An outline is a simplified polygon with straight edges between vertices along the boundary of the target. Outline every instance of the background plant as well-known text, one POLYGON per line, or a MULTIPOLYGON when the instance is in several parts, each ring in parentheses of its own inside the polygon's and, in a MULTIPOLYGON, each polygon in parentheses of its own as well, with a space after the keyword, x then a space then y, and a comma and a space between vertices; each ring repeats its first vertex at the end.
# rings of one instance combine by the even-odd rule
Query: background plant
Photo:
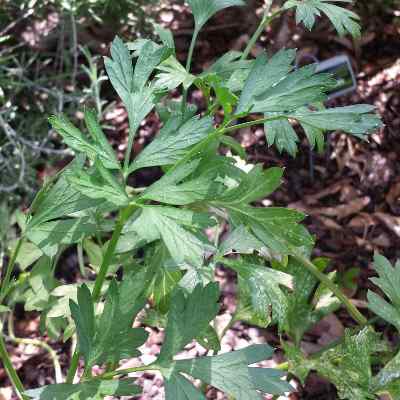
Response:
MULTIPOLYGON (((326 260, 311 260, 314 239, 300 223, 305 215, 290 209, 254 207, 254 203, 272 193, 279 186, 283 171, 278 168, 263 169, 259 165, 246 172, 235 165, 235 159, 217 152, 221 143, 243 156, 243 152, 229 134, 244 126, 264 125, 268 144, 296 155, 298 136, 290 122, 295 120, 302 128, 312 146, 323 147, 324 132, 339 129, 362 138, 381 124, 372 107, 365 105, 325 109, 323 92, 335 83, 329 75, 315 73, 315 65, 293 70, 295 51, 283 50, 271 57, 261 54, 255 61, 247 59, 254 37, 244 52, 229 52, 200 75, 192 75, 190 68, 196 35, 213 14, 229 6, 240 6, 243 2, 235 0, 224 2, 191 0, 190 4, 195 18, 195 32, 185 69, 176 58, 173 39, 169 31, 157 27, 159 42, 140 40, 127 45, 119 38, 115 39, 105 64, 110 81, 121 98, 129 115, 130 135, 122 166, 103 134, 96 112, 85 110, 85 134, 64 116, 50 117, 51 124, 77 156, 72 163, 38 193, 25 220, 20 223, 21 234, 7 267, 0 294, 12 306, 22 295, 31 309, 42 311, 43 328, 55 336, 62 332, 66 340, 76 335, 78 342, 65 383, 28 391, 24 390, 0 341, 1 356, 20 397, 47 399, 102 398, 107 395, 136 395, 140 390, 128 379, 112 379, 133 372, 156 370, 163 374, 167 399, 205 398, 183 374, 199 379, 239 399, 259 398, 258 391, 277 395, 291 390, 279 371, 248 366, 271 357, 272 351, 268 345, 254 346, 231 353, 178 361, 173 357, 194 338, 213 353, 218 353, 220 338, 210 323, 218 312, 219 289, 213 278, 215 265, 223 264, 238 274, 239 302, 233 320, 246 320, 261 326, 275 324, 290 340, 283 345, 289 360, 287 368, 302 380, 310 370, 319 370, 337 385, 341 398, 371 398, 384 391, 395 393, 397 376, 384 374, 393 369, 393 360, 384 369, 381 375, 372 376, 371 354, 387 351, 364 317, 334 283, 335 274, 325 274, 326 260), (348 332, 343 342, 321 354, 317 360, 306 360, 300 352, 299 343, 305 331, 342 303, 360 327, 357 333, 348 332), (143 308, 158 326, 165 327, 165 340, 156 363, 126 370, 117 369, 119 360, 139 355, 137 348, 148 338, 143 328, 132 328, 133 319, 143 308), (91 259, 91 271, 82 270, 83 277, 89 273, 97 277, 82 284, 63 286, 53 276, 58 256, 65 247, 77 243, 91 259), (134 137, 141 122, 156 105, 164 124, 156 138, 131 161, 134 137), (22 282, 11 281, 12 270, 28 246, 39 249, 39 259, 22 282), (163 167, 165 174, 146 189, 129 186, 128 178, 138 170, 154 166, 163 167), (193 85, 199 88, 207 100, 207 111, 199 115, 187 102, 187 92, 193 85), (223 220, 229 222, 230 234, 221 242, 218 236, 211 243, 204 233, 205 229, 218 227, 223 220), (168 91, 183 87, 183 100, 178 106, 168 98, 168 91), (80 357, 84 362, 84 370, 78 384, 72 384, 80 357), (104 372, 96 376, 91 375, 94 364, 102 366, 104 372), (222 109, 225 117, 218 125, 214 116, 222 109), (340 361, 344 367, 333 376, 340 361), (144 307, 148 298, 152 307, 144 307), (255 119, 245 120, 251 113, 255 119), (132 54, 136 61, 132 68, 132 54)), ((286 9, 295 9, 297 21, 311 28, 321 12, 327 14, 340 33, 358 35, 357 15, 330 2, 322 1, 287 1, 281 9, 271 11, 269 2, 260 26, 264 27, 286 9)), ((394 303, 396 291, 386 292, 394 303)), ((380 302, 370 294, 370 304, 380 302)))

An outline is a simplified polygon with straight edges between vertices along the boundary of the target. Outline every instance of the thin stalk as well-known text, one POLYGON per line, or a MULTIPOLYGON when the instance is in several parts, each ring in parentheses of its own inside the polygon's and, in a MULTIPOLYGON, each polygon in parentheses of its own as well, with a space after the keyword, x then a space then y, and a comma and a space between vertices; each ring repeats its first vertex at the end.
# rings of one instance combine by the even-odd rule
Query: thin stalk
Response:
POLYGON ((246 60, 249 55, 255 44, 262 33, 265 29, 272 21, 274 19, 281 14, 283 10, 281 8, 276 11, 269 16, 268 15, 272 6, 273 0, 268 0, 264 14, 262 19, 257 29, 252 36, 249 41, 241 57, 241 60, 246 60))
POLYGON ((323 273, 307 258, 299 254, 293 254, 294 258, 297 260, 322 283, 333 292, 334 295, 338 298, 348 311, 352 317, 359 325, 364 326, 368 324, 368 320, 364 317, 341 290, 323 273))
POLYGON ((151 365, 151 364, 146 366, 134 367, 126 369, 122 369, 110 372, 107 372, 98 376, 97 376, 92 380, 101 379, 108 379, 121 375, 126 375, 130 373, 149 371, 159 371, 160 369, 161 368, 156 365, 151 365))
MULTIPOLYGON (((192 61, 195 45, 198 37, 199 31, 195 29, 192 37, 191 42, 189 49, 186 65, 186 72, 190 74, 190 72, 192 61)), ((183 114, 186 107, 187 101, 188 89, 184 89, 182 97, 182 101, 181 110, 183 114)))
POLYGON ((276 115, 278 116, 273 116, 259 119, 235 125, 221 129, 220 132, 221 135, 228 133, 230 133, 236 130, 245 128, 257 125, 263 124, 264 122, 276 120, 284 118, 284 116, 280 115, 276 115))
POLYGON ((122 232, 124 225, 127 220, 132 214, 136 206, 131 204, 119 213, 120 215, 112 236, 108 245, 101 264, 99 272, 96 278, 92 296, 94 302, 98 302, 101 292, 101 290, 107 274, 116 246, 122 232))
POLYGON ((11 278, 12 273, 20 250, 23 242, 23 237, 21 237, 18 241, 16 247, 8 264, 7 267, 5 276, 1 285, 0 292, 0 303, 1 305, 3 301, 6 296, 11 278))
POLYGON ((25 390, 21 381, 16 371, 13 366, 6 348, 3 338, 2 332, 0 332, 0 358, 2 361, 6 372, 16 392, 19 399, 24 400, 28 398, 24 394, 25 390))
POLYGON ((73 383, 78 366, 79 362, 79 353, 77 349, 76 348, 71 359, 71 361, 70 366, 68 370, 66 379, 66 383, 71 384, 73 383))
POLYGON ((19 338, 15 336, 14 331, 14 327, 12 315, 9 315, 8 322, 8 331, 9 335, 8 339, 18 344, 31 345, 41 348, 48 352, 50 357, 52 360, 55 373, 55 379, 56 383, 63 383, 63 378, 62 371, 57 354, 48 344, 42 341, 37 339, 23 338, 19 338))
POLYGON ((86 273, 85 269, 83 253, 83 249, 82 242, 81 242, 77 244, 77 255, 80 272, 83 278, 86 278, 86 273))

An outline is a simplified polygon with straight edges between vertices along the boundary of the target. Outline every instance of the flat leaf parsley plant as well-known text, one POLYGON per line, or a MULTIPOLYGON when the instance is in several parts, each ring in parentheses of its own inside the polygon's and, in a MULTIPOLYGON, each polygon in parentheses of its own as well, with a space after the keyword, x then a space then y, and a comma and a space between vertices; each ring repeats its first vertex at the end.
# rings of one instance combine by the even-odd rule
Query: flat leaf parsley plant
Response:
MULTIPOLYGON (((104 61, 110 82, 125 106, 129 119, 129 138, 123 163, 119 162, 94 112, 86 110, 82 131, 64 116, 51 116, 50 123, 76 155, 75 159, 55 177, 47 182, 37 195, 25 220, 19 222, 21 233, 4 273, 0 294, 2 322, 8 320, 7 335, 0 336, 0 357, 19 398, 47 400, 102 399, 106 396, 136 396, 142 391, 128 374, 143 371, 157 371, 163 375, 166 400, 204 400, 208 384, 237 400, 262 399, 262 393, 278 395, 294 390, 287 377, 295 376, 302 382, 311 370, 315 370, 336 384, 340 399, 362 400, 386 392, 397 398, 400 388, 397 355, 373 377, 372 355, 387 348, 365 318, 336 285, 334 273, 325 273, 327 259, 311 259, 314 239, 300 223, 305 216, 298 211, 277 207, 256 207, 255 202, 264 199, 279 187, 284 170, 275 167, 264 170, 260 164, 244 170, 238 166, 237 157, 220 155, 221 144, 243 159, 247 155, 231 135, 241 128, 263 124, 268 145, 295 156, 299 139, 292 125, 295 121, 303 130, 312 148, 323 149, 325 132, 340 130, 361 138, 382 125, 370 104, 325 109, 326 92, 336 84, 330 74, 317 74, 315 64, 295 69, 296 50, 284 49, 271 56, 263 52, 255 59, 248 58, 251 50, 264 28, 283 12, 295 12, 297 22, 310 29, 323 13, 331 20, 339 34, 360 35, 357 15, 345 8, 347 0, 287 0, 280 9, 268 1, 260 25, 243 52, 230 51, 214 62, 208 69, 197 75, 191 74, 191 63, 198 33, 215 13, 231 6, 244 6, 243 0, 188 0, 195 22, 194 33, 185 67, 177 60, 172 32, 157 26, 158 42, 142 39, 127 44, 117 37, 111 47, 111 56, 104 61), (6 351, 5 340, 16 340, 12 328, 12 310, 15 302, 25 302, 25 310, 41 311, 41 329, 52 338, 62 338, 76 344, 65 379, 54 351, 45 343, 56 367, 56 384, 26 391, 6 351), (274 369, 253 366, 271 357, 274 350, 267 344, 255 345, 236 351, 220 354, 220 342, 225 332, 236 320, 262 327, 277 325, 288 362, 274 369), (304 356, 299 348, 304 333, 339 307, 345 307, 358 326, 334 347, 311 359, 304 356), (213 322, 219 311, 220 289, 213 275, 217 265, 223 265, 238 274, 237 309, 222 333, 216 331, 213 322), (121 360, 138 357, 148 335, 143 325, 165 329, 164 341, 157 359, 152 364, 126 369, 120 367, 121 360), (81 267, 82 283, 63 285, 55 276, 58 257, 70 245, 77 249, 81 267), (162 127, 151 143, 132 160, 132 151, 136 133, 145 117, 155 108, 162 122, 162 127), (152 167, 162 168, 164 176, 146 188, 130 187, 127 182, 137 171, 152 167), (206 356, 190 359, 175 358, 194 339, 207 350, 206 356), (201 90, 207 106, 202 113, 187 101, 189 88, 201 90), (22 263, 27 252, 32 257, 24 272, 13 279, 14 266, 22 263), (171 100, 169 92, 182 89, 181 101, 171 100), (217 233, 212 243, 204 233, 211 228, 217 233), (222 225, 229 227, 224 240, 219 238, 222 225), (201 387, 194 385, 192 378, 203 382, 201 387), (91 268, 84 268, 84 254, 91 268), (142 323, 133 325, 139 313, 142 323)), ((373 281, 387 294, 391 304, 371 291, 368 296, 371 310, 396 327, 400 327, 400 283, 389 278, 400 274, 383 258, 377 255, 376 264, 380 277, 373 281)))

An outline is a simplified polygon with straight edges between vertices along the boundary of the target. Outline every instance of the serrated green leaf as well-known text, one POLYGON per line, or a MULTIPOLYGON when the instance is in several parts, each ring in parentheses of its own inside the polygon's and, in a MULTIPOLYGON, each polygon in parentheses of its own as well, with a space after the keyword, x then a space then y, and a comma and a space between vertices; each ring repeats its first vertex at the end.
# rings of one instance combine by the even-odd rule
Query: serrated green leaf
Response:
POLYGON ((280 185, 283 174, 283 170, 280 168, 272 168, 265 170, 260 164, 255 166, 240 180, 240 184, 236 187, 226 191, 217 200, 225 205, 223 206, 246 204, 251 203, 258 200, 262 200, 275 191, 280 185))
POLYGON ((177 168, 166 174, 156 182, 147 188, 140 197, 142 199, 151 200, 163 203, 175 205, 187 205, 201 200, 212 199, 218 195, 221 184, 211 179, 207 176, 203 176, 185 181, 186 178, 193 173, 199 164, 198 160, 193 161, 179 166, 177 168))
POLYGON ((226 255, 235 252, 242 254, 250 254, 257 250, 259 251, 264 245, 261 241, 256 238, 249 230, 249 229, 242 225, 240 225, 233 230, 229 235, 221 244, 218 251, 219 254, 226 255))
POLYGON ((218 284, 211 283, 206 286, 198 285, 186 298, 182 289, 177 288, 173 296, 168 316, 168 321, 165 333, 165 338, 158 360, 159 363, 163 365, 166 363, 168 365, 174 356, 183 349, 183 347, 199 335, 199 332, 205 331, 210 321, 217 315, 219 308, 218 302, 220 294, 218 284))
POLYGON ((120 168, 119 164, 111 147, 104 144, 108 141, 104 137, 100 139, 104 135, 97 123, 94 116, 90 116, 90 114, 86 114, 86 122, 91 135, 95 137, 94 143, 84 136, 82 132, 63 115, 50 117, 49 121, 53 128, 55 130, 62 136, 65 143, 77 152, 86 154, 89 159, 93 161, 98 157, 107 168, 116 169, 120 168))
MULTIPOLYGON (((282 328, 291 338, 297 346, 299 346, 304 334, 323 318, 340 307, 340 301, 333 295, 331 291, 321 284, 318 286, 318 280, 295 259, 290 257, 287 266, 281 270, 291 275, 293 279, 293 290, 287 294, 287 308, 282 328)), ((330 263, 325 259, 314 259, 313 262, 322 273, 330 263)), ((327 276, 332 280, 334 279, 334 273, 327 276)))
POLYGON ((353 12, 345 8, 331 3, 347 3, 352 4, 353 0, 288 0, 284 5, 285 10, 296 7, 296 21, 298 24, 303 23, 307 29, 311 30, 315 24, 316 20, 316 17, 320 17, 322 11, 330 20, 339 34, 343 37, 346 33, 350 33, 354 37, 359 37, 361 34, 361 29, 358 22, 360 18, 353 12))
POLYGON ((131 273, 124 277, 123 282, 118 285, 115 281, 112 281, 108 290, 102 314, 95 319, 93 302, 89 289, 84 285, 78 289, 78 304, 70 300, 71 315, 77 327, 79 350, 85 360, 85 368, 91 368, 94 364, 115 363, 125 358, 136 357, 141 353, 136 349, 143 344, 147 338, 147 333, 141 328, 132 328, 133 321, 137 314, 143 307, 145 303, 144 291, 148 285, 145 275, 145 271, 136 274, 131 273))
POLYGON ((69 302, 72 317, 75 323, 79 342, 79 351, 83 356, 85 361, 85 365, 92 366, 92 354, 94 346, 94 336, 96 332, 96 326, 93 301, 90 291, 86 285, 83 285, 78 288, 77 295, 78 304, 71 300, 69 302))
POLYGON ((121 167, 118 161, 115 153, 103 131, 97 119, 95 112, 91 110, 85 110, 85 122, 86 126, 96 145, 102 150, 102 154, 107 154, 107 158, 103 156, 98 155, 102 161, 102 166, 103 164, 106 168, 115 169, 120 169, 121 167))
POLYGON ((368 306, 372 311, 383 319, 396 327, 400 332, 400 264, 399 260, 393 268, 389 261, 384 257, 378 254, 375 254, 374 261, 374 269, 378 272, 379 278, 371 278, 371 281, 381 289, 390 301, 391 303, 385 300, 377 294, 369 290, 367 294, 368 302, 368 306))
POLYGON ((213 129, 212 122, 212 118, 208 117, 200 118, 194 117, 182 124, 181 117, 172 117, 161 130, 158 136, 138 155, 129 168, 129 173, 141 168, 155 166, 161 166, 173 164, 182 158, 187 154, 189 148, 204 139, 213 129))
POLYGON ((267 359, 272 356, 273 350, 267 345, 253 345, 244 349, 212 357, 201 357, 194 359, 177 361, 174 370, 176 372, 182 372, 188 374, 209 384, 233 397, 238 400, 258 400, 261 398, 258 390, 263 391, 267 390, 272 394, 280 394, 291 391, 292 387, 287 383, 281 380, 282 374, 278 371, 265 368, 249 368, 249 365, 267 359))
POLYGON ((264 123, 265 133, 268 145, 271 146, 275 143, 277 148, 280 153, 285 150, 291 155, 295 158, 297 151, 297 144, 299 140, 297 135, 289 121, 285 119, 280 119, 278 120, 268 121, 264 123))
POLYGON ((86 237, 94 235, 98 229, 97 225, 92 223, 89 218, 85 217, 81 218, 75 218, 63 219, 42 223, 31 228, 26 233, 26 235, 30 241, 36 245, 43 253, 50 257, 55 256, 60 246, 64 244, 66 245, 80 242, 86 237))
POLYGON ((206 214, 197 213, 187 210, 161 206, 144 206, 139 216, 135 216, 125 227, 123 231, 123 236, 127 236, 136 235, 137 239, 143 243, 149 243, 159 239, 163 241, 171 256, 178 265, 182 263, 186 262, 194 266, 201 266, 203 262, 204 256, 206 251, 213 251, 213 247, 208 242, 201 234, 201 229, 214 225, 214 221, 206 214))
MULTIPOLYGON (((269 89, 274 85, 278 83, 289 74, 292 69, 292 64, 296 56, 296 51, 291 49, 287 50, 282 50, 277 53, 268 61, 267 55, 264 53, 258 56, 251 69, 242 91, 236 112, 240 113, 248 111, 253 105, 255 97, 256 96, 269 89)), ((283 111, 282 108, 278 111, 283 111)))
MULTIPOLYGON (((128 48, 120 38, 116 37, 113 42, 111 49, 111 54, 112 58, 105 58, 105 67, 110 80, 114 88, 122 100, 127 110, 129 119, 129 134, 127 152, 131 151, 135 134, 142 121, 153 108, 155 104, 154 89, 151 85, 146 85, 146 82, 152 71, 156 67, 158 59, 162 60, 162 55, 156 47, 146 41, 139 51, 139 58, 135 67, 135 75, 132 66, 132 59, 128 48)), ((124 171, 127 172, 127 164, 124 171)))
POLYGON ((52 187, 47 187, 45 192, 41 196, 40 202, 36 204, 34 211, 33 216, 29 221, 26 230, 28 232, 36 226, 40 224, 57 218, 64 217, 77 212, 98 206, 104 202, 104 200, 95 199, 91 199, 72 187, 68 180, 71 176, 75 175, 77 171, 81 170, 83 166, 83 159, 77 158, 63 171, 58 180, 52 187))
POLYGON ((133 79, 135 91, 141 91, 146 84, 150 76, 156 67, 167 58, 170 52, 167 47, 161 47, 157 45, 153 42, 149 40, 143 46, 140 50, 138 55, 138 59, 135 66, 133 79))
POLYGON ((359 137, 363 137, 372 131, 377 129, 382 126, 382 123, 379 116, 371 113, 375 108, 373 105, 361 104, 359 105, 332 108, 316 111, 312 111, 305 109, 300 110, 288 116, 297 120, 301 123, 304 123, 324 131, 341 130, 359 137))
POLYGON ((260 265, 249 263, 242 259, 236 260, 224 260, 223 263, 230 268, 237 272, 241 286, 248 286, 246 292, 250 294, 251 304, 256 315, 260 319, 265 321, 271 313, 273 320, 282 324, 286 314, 287 308, 287 299, 280 286, 285 286, 289 288, 293 287, 293 281, 291 276, 285 273, 260 265))
POLYGON ((126 379, 122 380, 101 380, 76 384, 56 384, 43 387, 38 389, 26 390, 25 395, 32 399, 39 400, 76 400, 80 399, 91 400, 103 400, 105 396, 134 396, 141 393, 141 388, 133 383, 131 379, 126 379))
POLYGON ((205 23, 215 14, 219 11, 224 9, 228 7, 237 6, 243 6, 246 4, 241 0, 188 0, 188 3, 191 9, 194 16, 195 22, 195 27, 197 32, 201 30, 205 23))
POLYGON ((314 240, 303 226, 298 224, 305 216, 301 213, 290 209, 270 207, 266 208, 259 208, 242 205, 234 205, 228 204, 226 207, 233 221, 236 226, 243 225, 249 228, 259 241, 264 243, 265 247, 277 255, 287 255, 291 254, 294 248, 313 246, 314 240))
POLYGON ((195 76, 187 72, 185 68, 178 61, 174 55, 169 57, 156 68, 161 72, 156 75, 155 87, 158 89, 166 90, 170 91, 182 85, 184 89, 188 89, 192 85, 196 78, 195 76))
POLYGON ((244 112, 248 111, 260 113, 272 120, 265 122, 266 139, 269 145, 276 144, 279 151, 286 151, 293 156, 297 153, 298 136, 287 119, 297 120, 301 124, 312 147, 317 146, 320 151, 323 147, 323 132, 328 131, 341 130, 361 138, 381 126, 380 118, 372 112, 374 108, 368 105, 362 105, 325 109, 318 104, 326 99, 326 91, 336 83, 329 74, 316 74, 316 65, 309 65, 293 71, 292 64, 296 54, 294 50, 283 50, 275 54, 269 61, 264 53, 257 58, 250 72, 242 92, 236 112, 244 112), (316 104, 313 109, 309 107, 316 104), (271 78, 265 80, 266 76, 271 78))
POLYGON ((369 328, 365 328, 355 335, 351 334, 350 330, 346 330, 344 343, 324 352, 317 358, 313 358, 305 359, 301 353, 293 347, 285 346, 285 352, 289 359, 289 371, 293 373, 304 380, 310 370, 315 370, 335 385, 340 399, 364 400, 376 398, 371 386, 372 379, 371 360, 372 355, 381 349, 379 339, 379 335, 369 328))
POLYGON ((29 287, 24 294, 25 300, 24 307, 26 311, 35 311, 33 310, 41 311, 51 306, 52 302, 50 299, 52 290, 58 285, 57 281, 53 275, 53 265, 50 258, 43 256, 34 265, 28 279, 29 287))
POLYGON ((129 199, 124 188, 114 175, 102 165, 100 161, 96 159, 93 170, 89 173, 84 170, 79 171, 67 178, 74 188, 89 198, 97 200, 102 199, 109 202, 117 207, 121 207, 129 203, 129 199))
POLYGON ((165 388, 165 396, 166 400, 206 400, 205 396, 190 382, 183 376, 179 374, 172 374, 169 378, 164 380, 165 388))

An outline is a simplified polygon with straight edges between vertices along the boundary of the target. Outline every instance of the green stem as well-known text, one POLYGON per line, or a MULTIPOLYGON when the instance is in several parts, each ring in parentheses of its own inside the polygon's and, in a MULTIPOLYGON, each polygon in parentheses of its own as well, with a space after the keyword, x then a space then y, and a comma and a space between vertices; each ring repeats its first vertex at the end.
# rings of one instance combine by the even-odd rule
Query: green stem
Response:
POLYGON ((75 349, 74 353, 71 360, 70 366, 68 370, 66 379, 66 383, 71 384, 72 384, 78 367, 79 361, 79 353, 77 349, 75 349))
POLYGON ((257 29, 252 36, 249 41, 241 57, 241 60, 246 60, 249 55, 252 49, 256 43, 258 39, 267 26, 271 23, 273 19, 280 15, 284 11, 280 9, 268 16, 270 10, 273 2, 273 0, 269 0, 265 9, 263 17, 257 29))
MULTIPOLYGON (((199 32, 197 29, 195 29, 192 37, 191 42, 189 49, 186 65, 186 72, 189 73, 191 68, 192 60, 195 46, 199 32)), ((186 107, 187 101, 188 89, 184 89, 182 99, 182 103, 181 107, 182 115, 184 112, 186 107)))
POLYGON ((151 365, 151 364, 146 366, 134 367, 126 369, 117 370, 112 372, 107 372, 98 376, 95 377, 94 380, 99 379, 109 379, 119 375, 125 375, 131 373, 149 371, 159 371, 160 369, 161 368, 156 365, 151 365))
POLYGON ((28 398, 23 394, 25 390, 21 381, 17 373, 12 364, 4 342, 2 332, 0 332, 0 358, 2 361, 6 372, 12 384, 15 389, 19 399, 24 400, 28 398))
POLYGON ((96 302, 99 300, 101 294, 101 290, 107 274, 118 241, 122 232, 123 227, 127 220, 132 214, 137 205, 131 204, 121 211, 115 228, 112 236, 108 245, 101 264, 99 272, 96 278, 94 287, 92 295, 93 301, 96 302))
POLYGON ((84 262, 83 251, 83 247, 82 242, 81 242, 77 244, 77 253, 78 261, 80 272, 83 278, 86 278, 85 266, 84 262))
POLYGON ((224 128, 218 132, 222 135, 228 133, 230 133, 236 130, 262 124, 268 121, 279 120, 277 119, 288 118, 282 115, 276 115, 278 116, 273 116, 259 119, 239 124, 224 128))
POLYGON ((322 283, 333 292, 333 293, 341 302, 345 306, 349 313, 353 318, 359 325, 364 326, 368 324, 367 320, 358 310, 351 302, 343 292, 323 273, 307 258, 302 255, 298 254, 293 254, 294 258, 297 260, 322 283))
POLYGON ((0 304, 2 304, 4 299, 6 296, 11 278, 12 273, 20 250, 23 242, 23 237, 21 237, 18 241, 16 247, 8 264, 7 267, 5 276, 1 285, 0 294, 0 304))

